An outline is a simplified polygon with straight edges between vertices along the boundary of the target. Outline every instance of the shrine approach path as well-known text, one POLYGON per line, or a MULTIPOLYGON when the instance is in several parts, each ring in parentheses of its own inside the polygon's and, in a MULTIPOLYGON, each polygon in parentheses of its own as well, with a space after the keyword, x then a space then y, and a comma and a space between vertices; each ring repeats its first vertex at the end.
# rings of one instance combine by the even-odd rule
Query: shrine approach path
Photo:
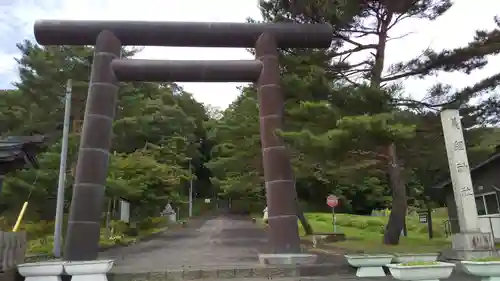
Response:
POLYGON ((247 217, 221 215, 208 218, 195 219, 184 229, 163 232, 149 241, 143 241, 126 247, 111 249, 100 254, 100 258, 111 258, 116 260, 112 272, 121 273, 155 272, 161 270, 190 267, 241 266, 254 265, 258 263, 258 253, 264 251, 267 246, 267 234, 247 217))

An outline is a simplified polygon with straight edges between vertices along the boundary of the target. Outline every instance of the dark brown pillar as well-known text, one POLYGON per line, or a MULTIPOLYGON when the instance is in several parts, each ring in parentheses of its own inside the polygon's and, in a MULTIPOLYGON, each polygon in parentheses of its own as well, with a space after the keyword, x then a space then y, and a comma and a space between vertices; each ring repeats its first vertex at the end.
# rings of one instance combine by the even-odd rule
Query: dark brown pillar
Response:
POLYGON ((67 232, 65 238, 64 261, 97 260, 99 243, 101 215, 104 201, 105 185, 107 174, 113 123, 117 99, 118 83, 111 69, 111 61, 120 57, 121 44, 118 38, 112 33, 108 31, 102 31, 97 37, 84 119, 82 131, 74 185, 67 232))
POLYGON ((289 155, 282 139, 276 135, 276 131, 283 128, 284 99, 281 87, 281 83, 277 44, 273 35, 269 33, 263 33, 256 42, 256 58, 264 64, 258 83, 258 96, 260 112, 260 132, 267 202, 270 231, 270 243, 274 253, 300 253, 300 241, 298 232, 295 182, 293 176, 289 155))
POLYGON ((0 197, 2 193, 3 184, 5 175, 4 173, 0 171, 0 197))

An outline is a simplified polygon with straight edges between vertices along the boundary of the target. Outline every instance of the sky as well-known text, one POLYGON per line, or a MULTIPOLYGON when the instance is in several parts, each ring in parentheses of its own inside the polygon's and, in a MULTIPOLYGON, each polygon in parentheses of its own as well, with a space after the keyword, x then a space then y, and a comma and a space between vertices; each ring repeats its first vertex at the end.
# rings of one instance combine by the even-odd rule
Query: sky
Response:
MULTIPOLYGON (((260 19, 257 0, 112 0, 88 0, 84 1, 68 0, 0 0, 0 89, 13 88, 12 83, 17 80, 17 74, 15 58, 19 56, 15 44, 25 39, 33 40, 33 24, 36 19, 95 20, 125 20, 170 21, 225 22, 244 22, 246 18, 260 19)), ((454 6, 440 18, 432 22, 411 19, 403 22, 394 29, 390 35, 396 37, 410 33, 401 39, 391 40, 388 44, 386 55, 387 59, 386 64, 409 60, 421 54, 423 50, 429 47, 439 50, 461 46, 470 42, 476 29, 489 29, 494 27, 493 17, 500 11, 500 1, 490 0, 456 0, 454 6)), ((227 48, 199 48, 147 47, 135 57, 147 59, 196 60, 253 59, 252 55, 243 49, 227 48)), ((493 57, 486 68, 468 75, 460 73, 447 73, 422 80, 411 79, 404 81, 405 89, 412 97, 419 99, 423 97, 427 89, 437 82, 447 83, 458 89, 473 84, 481 79, 498 71, 500 57, 493 57)), ((198 101, 215 107, 226 108, 241 92, 236 88, 245 84, 231 83, 179 83, 186 91, 192 93, 198 101)), ((360 59, 361 53, 355 60, 360 59)))

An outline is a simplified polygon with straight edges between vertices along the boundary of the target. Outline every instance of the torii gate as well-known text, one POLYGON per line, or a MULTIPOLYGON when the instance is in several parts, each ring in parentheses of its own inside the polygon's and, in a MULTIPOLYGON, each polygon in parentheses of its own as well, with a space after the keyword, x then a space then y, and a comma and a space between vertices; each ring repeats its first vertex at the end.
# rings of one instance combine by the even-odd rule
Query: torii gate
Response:
POLYGON ((65 239, 64 260, 96 260, 98 253, 100 219, 104 196, 104 187, 107 175, 109 154, 119 81, 166 82, 256 82, 258 87, 260 131, 267 204, 269 210, 270 242, 273 253, 288 254, 300 253, 300 241, 298 233, 295 183, 289 155, 282 139, 274 133, 283 128, 283 117, 284 99, 280 83, 280 71, 278 59, 278 48, 329 48, 333 34, 333 28, 327 24, 307 24, 285 23, 261 24, 237 23, 160 22, 108 21, 71 21, 43 20, 35 22, 34 33, 39 44, 46 45, 95 45, 95 49, 78 159, 67 233, 65 239), (223 47, 256 48, 256 60, 194 61, 181 61, 120 59, 121 48, 126 45, 200 47, 223 47))

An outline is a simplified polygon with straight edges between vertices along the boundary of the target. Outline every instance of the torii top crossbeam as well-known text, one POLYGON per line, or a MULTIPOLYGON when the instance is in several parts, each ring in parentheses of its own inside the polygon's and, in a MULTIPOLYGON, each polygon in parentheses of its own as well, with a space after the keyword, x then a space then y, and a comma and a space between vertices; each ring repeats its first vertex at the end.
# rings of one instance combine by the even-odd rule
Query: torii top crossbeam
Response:
POLYGON ((200 47, 220 47, 249 48, 254 47, 255 43, 260 35, 266 32, 272 33, 276 39, 279 48, 326 48, 330 46, 333 34, 333 27, 328 24, 267 23, 219 23, 197 22, 162 22, 128 21, 73 21, 51 20, 40 20, 35 22, 34 31, 36 40, 43 45, 94 45, 98 34, 104 30, 110 31, 118 37, 122 45, 159 46, 200 47))

